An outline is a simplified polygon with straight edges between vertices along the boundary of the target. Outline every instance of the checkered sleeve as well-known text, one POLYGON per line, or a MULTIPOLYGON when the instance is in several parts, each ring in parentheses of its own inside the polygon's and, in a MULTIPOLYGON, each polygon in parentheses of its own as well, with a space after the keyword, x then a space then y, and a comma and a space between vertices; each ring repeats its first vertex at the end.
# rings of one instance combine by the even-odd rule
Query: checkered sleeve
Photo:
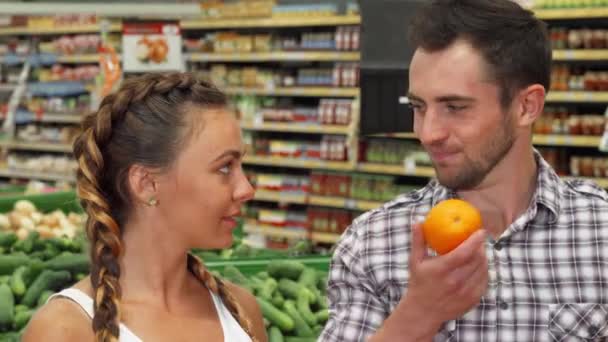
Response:
POLYGON ((328 342, 339 341, 364 341, 377 330, 388 315, 387 309, 375 291, 376 287, 364 264, 365 258, 362 252, 364 244, 363 238, 356 233, 365 227, 354 227, 358 223, 354 223, 346 232, 337 247, 331 263, 327 291, 330 317, 318 341, 328 342))

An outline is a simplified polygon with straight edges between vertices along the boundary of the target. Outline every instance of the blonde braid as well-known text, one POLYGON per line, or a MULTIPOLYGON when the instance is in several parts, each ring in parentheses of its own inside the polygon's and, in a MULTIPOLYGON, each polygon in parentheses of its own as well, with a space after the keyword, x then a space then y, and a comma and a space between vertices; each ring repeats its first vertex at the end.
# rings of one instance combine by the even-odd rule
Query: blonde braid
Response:
POLYGON ((208 270, 200 259, 194 255, 188 254, 188 268, 208 289, 220 297, 232 315, 254 342, 258 342, 256 338, 253 334, 253 329, 251 321, 247 318, 247 314, 227 287, 221 278, 215 276, 210 272, 208 270))

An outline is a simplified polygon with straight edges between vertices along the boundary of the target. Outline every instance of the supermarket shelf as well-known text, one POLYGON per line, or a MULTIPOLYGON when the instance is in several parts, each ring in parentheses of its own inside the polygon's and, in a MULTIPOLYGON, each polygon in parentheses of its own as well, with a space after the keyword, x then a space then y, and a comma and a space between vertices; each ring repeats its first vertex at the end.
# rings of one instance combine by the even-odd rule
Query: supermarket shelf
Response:
POLYGON ((534 9, 534 12, 537 17, 544 20, 552 19, 556 20, 561 19, 581 19, 604 18, 608 18, 608 7, 593 7, 589 8, 572 8, 550 9, 534 9))
POLYGON ((99 61, 100 55, 98 54, 86 54, 82 55, 67 55, 61 56, 57 58, 57 62, 62 63, 98 63, 99 61))
MULTIPOLYGON (((92 25, 84 25, 60 27, 39 28, 21 27, 12 27, 0 28, 0 35, 43 35, 62 34, 79 33, 96 32, 101 30, 100 24, 94 24, 92 25)), ((116 32, 121 31, 122 27, 122 23, 114 23, 110 25, 108 30, 112 32, 116 32)))
POLYGON ((581 177, 568 176, 564 177, 561 177, 566 180, 581 179, 589 180, 594 182, 598 185, 603 188, 608 188, 608 178, 599 178, 585 177, 581 177))
MULTIPOLYGON (((537 145, 558 146, 585 147, 598 147, 601 139, 601 137, 595 136, 583 136, 561 135, 540 135, 536 134, 533 138, 533 144, 537 145)), ((416 139, 416 136, 412 133, 390 133, 388 134, 375 135, 381 137, 407 139, 416 139)))
POLYGON ((406 169, 403 165, 390 165, 371 163, 361 163, 357 165, 357 171, 364 172, 382 174, 398 175, 405 176, 428 177, 434 177, 435 173, 432 167, 426 167, 417 166, 410 169, 406 169))
POLYGON ((596 50, 553 50, 553 61, 589 61, 608 60, 608 49, 598 49, 596 50))
POLYGON ((186 60, 196 62, 262 62, 285 61, 360 61, 360 52, 321 51, 309 52, 303 52, 263 52, 241 53, 191 53, 186 55, 186 60))
POLYGON ((253 165, 262 165, 295 168, 322 169, 329 170, 348 171, 353 169, 353 166, 347 162, 337 162, 317 160, 300 160, 293 158, 267 157, 252 156, 245 156, 243 163, 253 165))
POLYGON ((321 196, 311 195, 309 199, 308 203, 312 205, 323 206, 338 208, 366 211, 378 208, 384 204, 381 202, 369 201, 346 198, 334 197, 321 196))
POLYGON ((0 177, 22 178, 25 179, 33 179, 49 181, 58 181, 75 182, 76 180, 75 175, 70 175, 54 174, 46 172, 37 172, 16 170, 6 169, 0 169, 0 177))
POLYGON ((334 244, 338 242, 341 236, 341 235, 333 233, 332 233, 311 232, 311 237, 310 239, 315 242, 334 244))
POLYGON ((13 91, 17 86, 16 84, 0 83, 0 91, 9 92, 9 91, 13 91))
POLYGON ((539 134, 533 136, 533 144, 539 145, 560 146, 585 147, 598 147, 600 143, 601 137, 595 136, 581 136, 559 135, 537 135, 539 134))
POLYGON ((292 194, 281 192, 274 191, 256 190, 254 200, 273 202, 284 203, 303 204, 307 204, 307 196, 304 194, 292 194))
POLYGON ((279 96, 291 96, 314 97, 357 97, 359 94, 359 88, 335 87, 288 87, 266 88, 236 87, 226 87, 223 89, 227 94, 234 95, 256 95, 279 96))
POLYGON ((298 231, 257 224, 257 222, 253 221, 246 221, 243 226, 243 231, 246 233, 255 234, 259 234, 271 237, 283 238, 292 239, 308 239, 308 231, 298 231))
POLYGON ((351 25, 356 25, 361 23, 360 15, 351 15, 347 16, 328 16, 294 17, 276 17, 249 19, 214 19, 192 20, 181 20, 181 28, 185 30, 200 29, 240 28, 259 28, 282 27, 301 27, 324 26, 351 25))
POLYGON ((19 150, 41 151, 48 152, 57 152, 72 153, 72 145, 70 144, 47 143, 41 142, 34 143, 13 141, 1 141, 0 144, 1 147, 5 147, 10 149, 19 150))
POLYGON ((291 132, 295 133, 328 134, 348 134, 350 130, 349 126, 331 125, 299 124, 301 123, 261 123, 241 122, 241 128, 245 130, 262 131, 291 132))
POLYGON ((44 113, 39 119, 35 119, 35 121, 50 123, 66 123, 79 124, 82 120, 83 116, 76 114, 64 114, 48 113, 44 113))
POLYGON ((601 103, 608 102, 608 92, 596 92, 574 91, 552 91, 547 94, 546 101, 551 102, 551 101, 562 102, 596 102, 601 103))

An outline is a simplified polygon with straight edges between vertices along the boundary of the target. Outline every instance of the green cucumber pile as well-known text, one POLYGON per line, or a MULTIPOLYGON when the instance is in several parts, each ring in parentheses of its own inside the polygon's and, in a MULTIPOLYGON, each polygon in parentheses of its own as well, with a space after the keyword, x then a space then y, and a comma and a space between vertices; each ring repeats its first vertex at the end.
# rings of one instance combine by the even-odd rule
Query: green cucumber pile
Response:
MULTIPOLYGON (((37 231, 32 231, 23 239, 18 239, 14 232, 0 232, 0 342, 19 341, 23 330, 35 311, 44 304, 52 294, 70 286, 84 277, 89 271, 89 259, 86 252, 87 244, 83 235, 73 239, 66 237, 42 238, 37 231)), ((246 276, 234 266, 225 266, 220 273, 222 277, 251 291, 256 297, 264 317, 270 342, 299 342, 316 341, 328 317, 325 288, 327 273, 308 267, 299 261, 284 260, 289 255, 295 255, 309 247, 302 244, 295 246, 287 252, 279 252, 282 259, 271 261, 264 271, 251 276, 246 276)), ((226 258, 249 257, 260 254, 243 244, 238 244, 226 258)), ((204 258, 204 251, 194 252, 204 258)))
POLYGON ((195 249, 191 252, 205 261, 211 261, 237 259, 264 258, 277 258, 292 257, 304 255, 310 255, 312 252, 312 244, 308 241, 300 241, 289 248, 285 250, 278 250, 255 248, 245 243, 242 238, 234 237, 234 243, 230 248, 219 250, 209 250, 195 249))
POLYGON ((224 278, 249 290, 255 295, 264 317, 270 342, 312 342, 317 340, 328 318, 328 312, 326 298, 326 287, 327 273, 306 266, 298 261, 282 260, 276 260, 269 263, 266 270, 251 276, 246 276, 233 266, 226 266, 220 273, 224 278))
POLYGON ((0 341, 4 342, 19 341, 22 331, 37 308, 44 304, 52 294, 69 286, 85 276, 89 269, 89 262, 88 257, 84 252, 86 244, 83 239, 57 238, 42 239, 37 231, 32 231, 25 239, 19 240, 16 234, 11 232, 0 232, 0 341))

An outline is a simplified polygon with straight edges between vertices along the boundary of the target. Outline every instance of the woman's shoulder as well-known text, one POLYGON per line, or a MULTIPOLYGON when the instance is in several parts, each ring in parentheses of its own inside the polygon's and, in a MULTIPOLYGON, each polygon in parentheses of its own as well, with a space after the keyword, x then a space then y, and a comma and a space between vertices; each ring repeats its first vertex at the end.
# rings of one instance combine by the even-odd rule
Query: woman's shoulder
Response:
POLYGON ((267 339, 263 318, 261 311, 254 295, 246 289, 239 286, 228 281, 224 281, 225 285, 235 298, 245 312, 252 326, 253 331, 252 332, 258 341, 266 341, 267 339))
MULTIPOLYGON (((86 312, 76 303, 70 299, 62 297, 55 297, 38 309, 26 327, 22 340, 23 342, 46 341, 94 341, 94 335, 92 328, 91 321, 86 312)), ((87 288, 78 284, 74 287, 82 291, 87 288)))

